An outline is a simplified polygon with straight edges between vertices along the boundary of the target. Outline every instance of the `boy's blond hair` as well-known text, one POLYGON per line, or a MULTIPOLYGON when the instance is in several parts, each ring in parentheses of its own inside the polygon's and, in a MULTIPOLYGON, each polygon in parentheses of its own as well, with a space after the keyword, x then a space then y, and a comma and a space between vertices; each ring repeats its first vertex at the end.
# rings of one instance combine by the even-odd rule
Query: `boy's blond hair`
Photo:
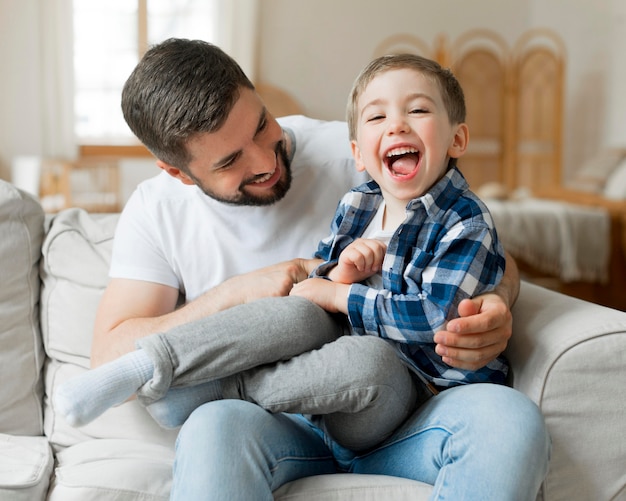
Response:
POLYGON ((346 117, 351 141, 356 139, 358 116, 358 100, 371 81, 377 76, 389 70, 411 69, 433 80, 438 86, 451 124, 465 123, 466 110, 463 90, 458 81, 451 71, 443 67, 434 61, 414 54, 384 55, 373 60, 364 68, 355 81, 349 96, 346 117))

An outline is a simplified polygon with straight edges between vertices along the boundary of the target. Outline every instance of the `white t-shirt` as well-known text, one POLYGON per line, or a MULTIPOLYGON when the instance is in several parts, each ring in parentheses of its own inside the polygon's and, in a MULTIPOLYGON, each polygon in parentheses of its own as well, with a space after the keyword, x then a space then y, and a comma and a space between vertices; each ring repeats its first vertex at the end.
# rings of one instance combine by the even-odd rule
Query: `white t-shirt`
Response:
MULTIPOLYGON (((371 222, 365 228, 361 238, 381 240, 385 245, 388 245, 395 231, 383 230, 383 222, 386 205, 384 199, 379 206, 375 215, 371 222)), ((369 286, 378 289, 383 289, 383 284, 382 273, 378 273, 371 276, 365 281, 369 286)))
POLYGON ((346 124, 342 122, 324 122, 300 116, 281 118, 279 124, 293 133, 292 185, 285 198, 273 205, 261 207, 233 206, 214 201, 195 186, 188 186, 164 172, 140 184, 127 202, 117 226, 110 272, 110 277, 133 279, 159 283, 180 289, 188 302, 232 276, 296 257, 311 257, 317 248, 318 241, 330 234, 330 224, 340 198, 352 187, 366 181, 365 174, 356 172, 350 150, 346 124))

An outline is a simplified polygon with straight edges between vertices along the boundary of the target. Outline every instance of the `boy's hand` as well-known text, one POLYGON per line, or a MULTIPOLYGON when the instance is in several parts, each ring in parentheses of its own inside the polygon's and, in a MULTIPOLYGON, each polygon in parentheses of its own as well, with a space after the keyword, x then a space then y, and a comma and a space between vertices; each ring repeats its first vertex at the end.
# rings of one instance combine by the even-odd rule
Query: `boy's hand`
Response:
POLYGON ((386 246, 383 242, 373 239, 366 239, 360 238, 353 242, 343 250, 339 258, 337 266, 331 270, 328 276, 332 281, 345 284, 350 284, 360 282, 380 272, 382 268, 382 265, 386 250, 386 246))
POLYGON ((290 295, 303 297, 315 303, 326 311, 333 313, 341 312, 347 315, 347 298, 350 285, 346 284, 342 284, 319 278, 309 278, 293 286, 290 295))

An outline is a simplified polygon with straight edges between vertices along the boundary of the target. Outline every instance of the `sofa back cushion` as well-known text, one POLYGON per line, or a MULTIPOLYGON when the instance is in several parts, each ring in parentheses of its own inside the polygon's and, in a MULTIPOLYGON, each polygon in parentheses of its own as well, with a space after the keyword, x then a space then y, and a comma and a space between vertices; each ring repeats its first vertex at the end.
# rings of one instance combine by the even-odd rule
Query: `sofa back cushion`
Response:
POLYGON ((0 382, 0 433, 20 435, 41 435, 43 431, 42 406, 43 387, 41 374, 44 358, 39 327, 39 279, 38 270, 41 246, 44 233, 44 213, 39 203, 30 196, 7 182, 0 180, 0 382))
POLYGON ((59 385, 68 379, 89 369, 91 342, 96 311, 102 294, 108 282, 108 273, 114 235, 118 214, 90 214, 81 209, 67 209, 55 215, 51 222, 42 247, 41 277, 42 281, 41 304, 41 328, 48 361, 45 373, 45 432, 56 451, 95 438, 146 440, 151 443, 172 447, 177 432, 160 428, 144 409, 134 400, 109 410, 92 422, 81 428, 71 427, 55 410, 51 396, 59 385))

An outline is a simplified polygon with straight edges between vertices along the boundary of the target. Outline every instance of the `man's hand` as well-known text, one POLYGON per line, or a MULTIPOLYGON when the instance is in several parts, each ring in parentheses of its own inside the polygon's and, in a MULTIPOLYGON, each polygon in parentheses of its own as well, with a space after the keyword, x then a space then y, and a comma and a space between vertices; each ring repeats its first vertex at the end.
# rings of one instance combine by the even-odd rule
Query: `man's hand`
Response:
POLYGON ((478 370, 494 359, 504 351, 512 332, 512 315, 504 300, 497 294, 491 293, 462 301, 458 307, 459 317, 450 321, 447 325, 445 330, 435 333, 436 352, 442 357, 443 362, 453 367, 469 370, 478 370))
POLYGON ((288 296, 294 284, 301 282, 307 279, 310 272, 323 261, 322 260, 297 258, 292 260, 283 262, 230 278, 219 286, 222 294, 232 298, 227 306, 232 306, 242 303, 248 303, 266 297, 288 296))
POLYGON ((516 262, 510 254, 506 252, 506 266, 504 275, 494 292, 481 295, 461 302, 458 308, 459 317, 450 321, 445 330, 436 333, 434 339, 437 344, 436 351, 448 365, 461 369, 472 370, 478 370, 494 359, 504 351, 512 334, 512 316, 510 310, 519 293, 520 282, 519 273, 516 262))

